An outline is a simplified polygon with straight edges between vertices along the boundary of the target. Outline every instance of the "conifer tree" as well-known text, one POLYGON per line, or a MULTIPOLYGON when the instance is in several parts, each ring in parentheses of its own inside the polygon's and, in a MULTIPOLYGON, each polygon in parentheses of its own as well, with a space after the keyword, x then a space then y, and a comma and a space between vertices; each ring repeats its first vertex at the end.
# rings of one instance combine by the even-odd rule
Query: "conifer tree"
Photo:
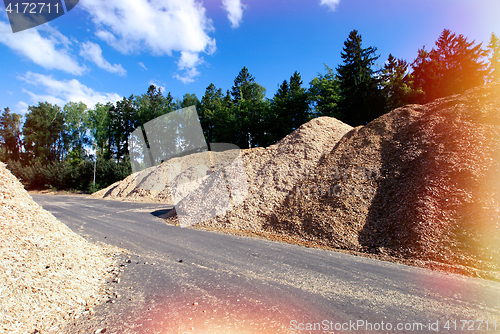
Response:
POLYGON ((412 75, 410 74, 408 69, 409 65, 404 59, 397 59, 390 53, 388 59, 381 72, 382 90, 386 103, 386 111, 390 111, 401 106, 417 101, 422 93, 421 91, 417 91, 412 88, 412 75))
POLYGON ((15 113, 11 113, 9 108, 5 108, 3 112, 0 116, 0 159, 3 161, 13 160, 17 161, 20 157, 20 147, 21 141, 20 137, 21 115, 15 113))
POLYGON ((488 51, 490 54, 490 62, 488 68, 488 81, 491 82, 496 82, 496 83, 500 82, 500 41, 498 37, 493 33, 492 33, 489 45, 488 46, 488 51))
POLYGON ((484 84, 487 76, 486 66, 483 60, 487 53, 482 49, 481 44, 474 45, 475 41, 470 42, 462 35, 457 35, 446 29, 441 34, 436 42, 436 48, 428 52, 423 48, 419 50, 418 56, 412 65, 414 82, 414 88, 423 90, 424 95, 420 102, 423 103, 429 102, 435 99, 455 94, 460 94, 473 87, 479 86, 484 84))
POLYGON ((251 75, 246 67, 243 68, 235 79, 231 90, 231 94, 233 103, 234 125, 237 136, 235 144, 242 148, 248 148, 258 146, 264 145, 264 132, 263 121, 269 109, 265 101, 265 88, 255 82, 255 78, 251 75))
POLYGON ((280 86, 272 101, 272 112, 274 119, 272 130, 270 130, 275 138, 274 141, 281 139, 296 129, 301 125, 307 122, 310 118, 308 96, 306 90, 302 86, 302 80, 300 74, 296 71, 290 78, 289 84, 286 79, 280 86))
POLYGON ((357 30, 352 30, 346 40, 341 57, 343 60, 343 64, 337 67, 339 82, 340 101, 338 105, 339 118, 348 124, 354 126, 363 125, 383 114, 384 110, 384 103, 382 95, 379 88, 379 83, 375 76, 377 73, 371 69, 379 57, 375 55, 377 49, 374 47, 362 48, 362 39, 357 30))

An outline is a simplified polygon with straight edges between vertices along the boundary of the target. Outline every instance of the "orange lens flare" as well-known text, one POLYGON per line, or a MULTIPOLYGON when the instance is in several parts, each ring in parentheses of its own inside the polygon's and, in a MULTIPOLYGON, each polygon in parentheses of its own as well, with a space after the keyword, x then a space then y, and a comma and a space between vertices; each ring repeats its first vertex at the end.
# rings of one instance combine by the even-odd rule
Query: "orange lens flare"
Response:
POLYGON ((304 307, 304 304, 287 297, 283 300, 272 300, 267 297, 263 298, 249 293, 241 293, 237 295, 225 295, 222 290, 216 295, 210 294, 194 297, 189 293, 167 298, 162 302, 150 308, 141 319, 137 319, 136 323, 141 324, 140 333, 211 333, 215 334, 220 333, 228 334, 237 333, 243 334, 258 333, 268 334, 281 333, 298 333, 293 331, 290 324, 293 319, 317 318, 318 314, 311 307, 304 307))

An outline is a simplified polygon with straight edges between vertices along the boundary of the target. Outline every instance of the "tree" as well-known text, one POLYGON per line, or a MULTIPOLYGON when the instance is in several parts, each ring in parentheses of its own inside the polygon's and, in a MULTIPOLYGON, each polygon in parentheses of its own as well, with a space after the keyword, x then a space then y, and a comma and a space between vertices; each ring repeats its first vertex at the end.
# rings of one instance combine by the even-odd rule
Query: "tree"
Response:
POLYGON ((335 71, 325 64, 327 72, 326 74, 320 74, 311 81, 308 94, 309 96, 309 102, 314 111, 314 117, 327 116, 334 117, 339 119, 343 117, 338 112, 338 104, 340 100, 339 89, 339 82, 337 77, 335 71))
POLYGON ((26 115, 26 120, 23 127, 22 133, 24 137, 24 144, 27 155, 27 160, 29 164, 38 162, 44 165, 52 161, 61 161, 64 154, 64 142, 62 134, 64 127, 64 114, 60 107, 51 104, 47 102, 41 102, 36 106, 29 106, 29 111, 26 115))
POLYGON ((413 83, 412 80, 412 76, 408 70, 409 65, 405 60, 397 59, 390 53, 388 59, 383 68, 381 74, 382 91, 386 101, 386 111, 390 111, 401 106, 417 101, 422 93, 421 91, 417 91, 412 88, 413 83))
POLYGON ((310 117, 308 95, 306 91, 302 86, 303 82, 299 73, 295 72, 290 78, 289 84, 286 79, 280 86, 271 103, 271 110, 274 118, 272 123, 274 126, 272 131, 276 141, 284 137, 308 121, 310 117))
POLYGON ((68 157, 71 163, 76 164, 80 163, 85 158, 86 154, 85 146, 89 145, 91 141, 87 131, 89 127, 89 116, 87 106, 83 103, 68 102, 63 108, 65 115, 65 133, 64 137, 65 143, 65 150, 67 151, 68 157))
POLYGON ((235 79, 231 90, 231 94, 233 103, 234 124, 236 128, 236 132, 237 136, 235 144, 242 148, 247 148, 265 145, 264 117, 269 111, 269 104, 265 100, 265 88, 255 82, 254 77, 250 75, 247 68, 244 66, 235 79))
POLYGON ((425 103, 441 97, 462 93, 471 88, 484 84, 486 79, 487 73, 485 65, 482 60, 487 54, 481 47, 482 44, 474 45, 475 41, 470 42, 462 35, 457 35, 446 29, 441 34, 436 42, 436 48, 428 52, 423 48, 419 50, 418 56, 412 64, 414 81, 414 88, 422 90, 424 94, 420 102, 425 103))
POLYGON ((101 103, 97 103, 94 108, 88 111, 90 134, 93 139, 93 143, 92 143, 95 147, 97 154, 104 156, 108 159, 112 156, 111 155, 109 144, 109 125, 110 121, 109 117, 110 115, 109 111, 114 106, 109 102, 105 105, 101 103))
POLYGON ((198 111, 201 103, 196 95, 196 94, 185 93, 187 94, 184 94, 183 98, 180 104, 180 108, 184 108, 192 106, 195 106, 198 111))
POLYGON ((3 112, 0 116, 0 159, 3 161, 13 160, 15 161, 19 160, 20 156, 20 135, 21 115, 15 113, 11 113, 9 108, 5 108, 3 112))
POLYGON ((229 120, 223 118, 228 115, 223 114, 223 96, 221 88, 217 89, 215 85, 212 82, 206 89, 204 96, 202 98, 200 107, 198 111, 202 128, 207 142, 221 142, 217 135, 219 126, 226 126, 229 120))
POLYGON ((109 115, 109 140, 110 152, 118 162, 124 159, 129 154, 128 149, 128 138, 138 125, 135 105, 134 104, 134 96, 132 95, 128 98, 125 97, 121 100, 116 102, 116 106, 111 106, 108 113, 109 115))
POLYGON ((492 33, 490 41, 488 45, 488 51, 490 54, 490 60, 488 68, 488 82, 500 82, 500 41, 498 37, 493 33, 492 33))
POLYGON ((377 49, 373 47, 362 49, 362 39, 356 30, 352 30, 346 40, 341 57, 343 60, 343 64, 338 66, 337 70, 339 83, 340 101, 338 105, 338 113, 341 120, 353 126, 363 125, 383 114, 384 110, 384 103, 382 95, 379 89, 379 82, 375 76, 377 73, 371 69, 379 57, 375 55, 377 49))
POLYGON ((136 96, 134 100, 135 108, 137 112, 136 119, 137 126, 143 125, 149 121, 161 116, 173 110, 174 107, 173 102, 173 98, 169 92, 167 96, 164 96, 160 88, 158 88, 154 85, 150 85, 148 89, 147 93, 140 96, 136 96))

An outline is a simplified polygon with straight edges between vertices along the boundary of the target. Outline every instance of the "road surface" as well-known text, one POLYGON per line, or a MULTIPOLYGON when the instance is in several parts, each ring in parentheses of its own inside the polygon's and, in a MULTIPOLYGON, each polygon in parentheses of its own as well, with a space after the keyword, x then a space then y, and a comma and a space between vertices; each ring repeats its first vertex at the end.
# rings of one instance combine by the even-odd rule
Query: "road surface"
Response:
POLYGON ((124 261, 119 283, 114 283, 115 299, 96 308, 95 314, 80 318, 68 331, 90 333, 105 328, 107 333, 417 333, 469 333, 500 333, 500 283, 448 274, 345 254, 252 238, 241 237, 167 225, 158 216, 171 208, 163 205, 100 200, 79 196, 32 195, 33 199, 79 234, 94 242, 99 241, 127 249, 131 254, 128 260, 124 261))

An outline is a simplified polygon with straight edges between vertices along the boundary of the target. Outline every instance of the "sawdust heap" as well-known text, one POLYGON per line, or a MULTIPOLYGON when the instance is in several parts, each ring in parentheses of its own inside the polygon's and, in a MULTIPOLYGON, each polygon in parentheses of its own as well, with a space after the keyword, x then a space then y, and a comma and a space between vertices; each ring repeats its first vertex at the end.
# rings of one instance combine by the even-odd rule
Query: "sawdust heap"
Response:
POLYGON ((293 236, 331 247, 409 259, 414 259, 475 268, 500 273, 500 173, 500 84, 484 88, 473 89, 464 94, 441 99, 425 105, 411 105, 400 108, 348 133, 324 159, 314 173, 297 184, 290 195, 265 224, 264 230, 289 236, 293 236))
MULTIPOLYGON (((248 182, 248 198, 239 206, 226 215, 204 223, 205 226, 226 224, 225 220, 238 220, 241 229, 245 221, 249 222, 245 228, 252 230, 256 228, 257 221, 255 216, 266 216, 278 205, 291 190, 297 181, 305 176, 311 168, 315 167, 322 155, 330 151, 339 139, 353 128, 335 119, 328 117, 320 117, 305 124, 276 144, 266 148, 257 148, 240 151, 242 156, 248 182)), ((165 185, 165 175, 169 174, 172 166, 180 165, 178 169, 185 171, 178 175, 177 179, 184 177, 196 181, 190 185, 190 189, 194 189, 202 184, 208 178, 199 178, 188 175, 192 168, 187 167, 196 165, 200 158, 201 153, 184 157, 172 159, 165 163, 128 176, 127 178, 93 194, 92 197, 110 199, 143 202, 172 204, 173 202, 169 187, 165 185)), ((199 198, 195 195, 180 205, 189 206, 188 200, 194 205, 199 198)), ((218 184, 207 188, 218 188, 218 184)), ((205 182, 214 182, 212 178, 205 182)))
POLYGON ((9 333, 58 332, 64 323, 73 317, 85 312, 91 312, 93 306, 100 302, 103 295, 103 285, 116 264, 112 254, 121 251, 113 247, 104 248, 90 243, 74 233, 65 225, 35 203, 17 179, 0 162, 0 331, 9 333))
POLYGON ((143 171, 131 174, 123 180, 114 183, 106 188, 96 192, 91 195, 92 198, 116 200, 125 200, 135 202, 158 203, 164 203, 168 204, 172 203, 171 195, 168 188, 164 186, 165 184, 164 178, 161 166, 154 166, 143 171))
MULTIPOLYGON (((282 203, 298 181, 305 177, 308 173, 316 167, 321 157, 332 149, 341 137, 353 128, 333 118, 327 117, 322 117, 311 120, 277 143, 266 148, 257 148, 241 151, 247 179, 247 197, 243 202, 224 214, 203 222, 198 225, 219 228, 229 228, 250 231, 261 230, 263 225, 278 206, 282 203)), ((191 204, 196 206, 196 200, 191 204)), ((191 203, 182 203, 187 206, 191 203)))

